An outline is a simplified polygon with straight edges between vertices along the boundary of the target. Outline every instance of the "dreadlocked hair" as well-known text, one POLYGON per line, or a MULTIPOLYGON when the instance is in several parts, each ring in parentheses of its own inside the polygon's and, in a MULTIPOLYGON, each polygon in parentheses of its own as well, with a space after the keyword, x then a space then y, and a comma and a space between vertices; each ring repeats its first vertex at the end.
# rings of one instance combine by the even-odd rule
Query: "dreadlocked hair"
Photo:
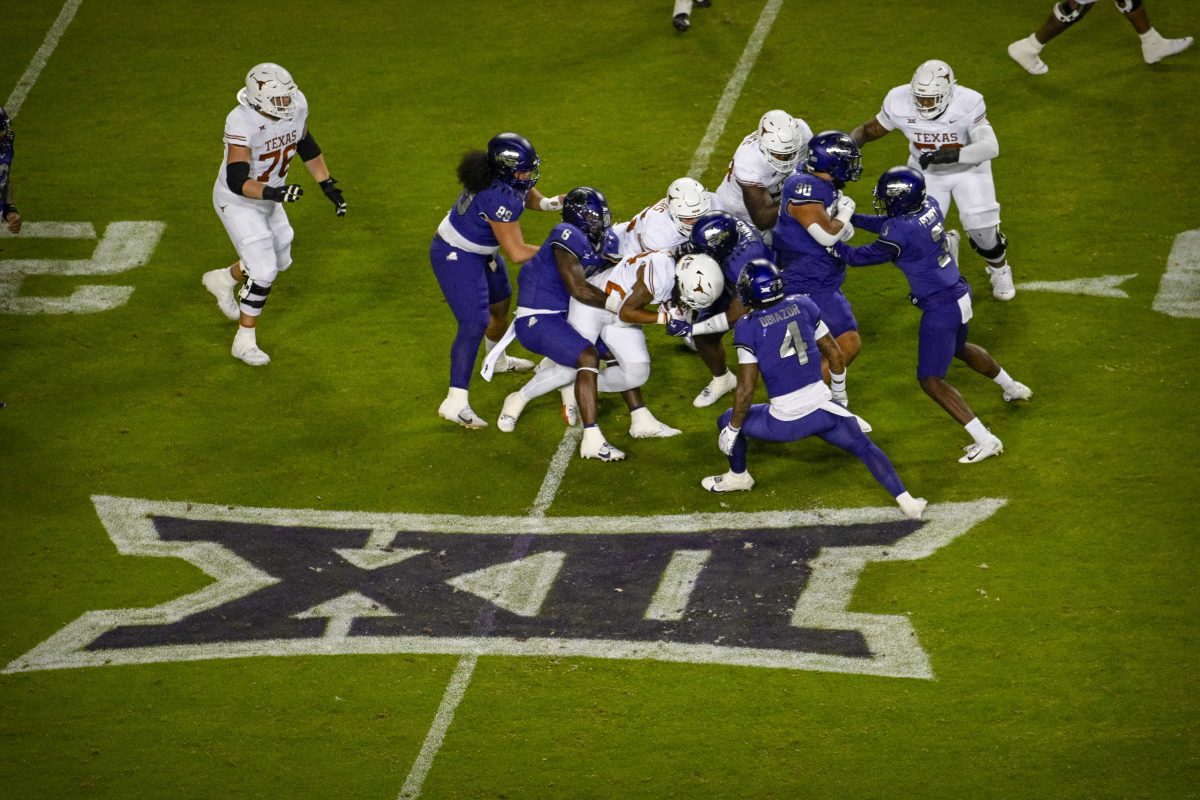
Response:
POLYGON ((480 150, 471 150, 464 154, 457 168, 457 178, 467 191, 477 193, 487 188, 492 182, 494 177, 488 159, 487 152, 480 150))

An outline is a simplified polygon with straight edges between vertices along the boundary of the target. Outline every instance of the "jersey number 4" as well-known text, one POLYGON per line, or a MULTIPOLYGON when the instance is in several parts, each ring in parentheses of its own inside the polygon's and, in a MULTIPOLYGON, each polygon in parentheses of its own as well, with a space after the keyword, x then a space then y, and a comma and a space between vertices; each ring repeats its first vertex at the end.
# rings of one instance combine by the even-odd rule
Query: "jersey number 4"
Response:
POLYGON ((788 324, 779 349, 780 360, 795 356, 801 366, 809 363, 808 346, 796 322, 792 321, 788 324))

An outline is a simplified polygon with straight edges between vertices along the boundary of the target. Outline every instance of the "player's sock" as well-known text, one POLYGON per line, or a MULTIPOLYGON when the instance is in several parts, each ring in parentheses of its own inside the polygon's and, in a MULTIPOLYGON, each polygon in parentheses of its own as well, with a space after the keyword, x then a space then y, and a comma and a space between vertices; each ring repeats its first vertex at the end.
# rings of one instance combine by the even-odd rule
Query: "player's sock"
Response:
POLYGON ((991 438, 991 434, 978 417, 975 417, 964 426, 966 430, 973 438, 976 443, 982 443, 991 438))
POLYGON ((1005 369, 1001 368, 999 374, 993 378, 993 381, 998 384, 1001 388, 1007 392, 1013 390, 1014 381, 1005 369))

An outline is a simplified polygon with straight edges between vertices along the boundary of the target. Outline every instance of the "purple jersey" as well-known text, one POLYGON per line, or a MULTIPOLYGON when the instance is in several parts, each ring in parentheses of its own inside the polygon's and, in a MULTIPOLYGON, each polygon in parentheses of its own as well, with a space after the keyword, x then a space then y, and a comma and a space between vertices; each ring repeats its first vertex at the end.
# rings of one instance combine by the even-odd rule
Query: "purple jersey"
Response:
MULTIPOLYGON (((503 223, 518 221, 523 211, 527 191, 521 191, 500 181, 494 181, 489 187, 477 193, 472 193, 464 189, 448 213, 446 220, 455 233, 478 248, 496 249, 499 244, 490 225, 491 221, 503 223)), ((461 248, 475 251, 477 248, 461 248)), ((459 242, 449 241, 457 246, 459 242)))
POLYGON ((595 251, 585 234, 578 228, 568 223, 562 222, 555 226, 535 256, 522 266, 518 275, 519 297, 519 307, 544 311, 568 311, 570 296, 559 274, 555 256, 555 249, 560 248, 572 254, 583 264, 595 258, 595 251))
POLYGON ((762 237, 756 229, 741 220, 736 220, 738 240, 729 256, 721 262, 721 267, 725 277, 726 292, 736 291, 736 284, 744 268, 751 260, 762 258, 774 261, 774 254, 764 243, 762 237))
POLYGON ((838 256, 852 267, 892 262, 903 272, 909 283, 913 302, 923 309, 932 308, 957 300, 967 291, 966 281, 962 279, 945 234, 945 220, 935 199, 929 197, 918 211, 893 217, 854 214, 853 224, 862 229, 878 233, 879 237, 875 243, 861 247, 851 247, 839 242, 833 247, 838 256))
MULTIPOLYGON (((818 328, 825 330, 816 305, 807 297, 801 294, 786 295, 782 301, 765 309, 753 309, 737 321, 734 328, 734 341, 735 347, 756 359, 761 376, 770 398, 777 398, 822 381, 821 355, 816 343, 818 328)), ((739 352, 739 362, 744 357, 739 352)))
POLYGON ((790 293, 829 292, 840 288, 845 278, 845 264, 828 252, 825 246, 817 242, 801 223, 788 213, 788 206, 819 202, 828 210, 834 207, 839 192, 832 183, 804 172, 797 172, 784 181, 778 219, 773 230, 772 245, 778 257, 776 262, 783 274, 785 290, 790 293))

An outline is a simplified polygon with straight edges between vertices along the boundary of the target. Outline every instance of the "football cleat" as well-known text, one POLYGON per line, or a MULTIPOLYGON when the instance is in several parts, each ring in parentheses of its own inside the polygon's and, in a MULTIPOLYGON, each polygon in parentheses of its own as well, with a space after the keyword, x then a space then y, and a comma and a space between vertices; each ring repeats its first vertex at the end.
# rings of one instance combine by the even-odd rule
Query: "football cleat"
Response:
POLYGON ((694 400, 693 405, 699 408, 711 406, 721 397, 736 387, 737 381, 733 373, 727 370, 724 375, 713 378, 710 382, 694 400))
POLYGON ((684 13, 680 13, 673 17, 673 25, 677 31, 686 32, 690 26, 690 18, 688 14, 684 13))
POLYGON ((1013 280, 1011 267, 1007 265, 1003 267, 995 268, 989 266, 985 268, 991 282, 993 295, 997 300, 1006 301, 1014 299, 1016 292, 1013 280))
POLYGON ((927 500, 923 498, 914 498, 907 492, 895 498, 905 516, 910 519, 918 520, 922 518, 923 513, 927 505, 927 500))
POLYGON ((515 428, 517 421, 527 402, 519 392, 514 392, 507 396, 503 404, 501 414, 496 425, 501 432, 512 432, 515 428))
POLYGON ((204 273, 201 284, 216 298, 218 307, 224 316, 231 321, 236 321, 240 319, 240 311, 235 295, 236 283, 230 284, 231 277, 228 268, 221 268, 204 273), (223 280, 222 273, 227 277, 223 280))
POLYGON ((494 365, 493 374, 523 372, 530 372, 534 370, 535 366, 533 362, 526 359, 510 356, 504 354, 499 357, 494 365))
POLYGON ((597 459, 603 461, 618 461, 625 459, 625 453, 614 447, 609 443, 601 438, 598 444, 590 444, 586 436, 580 446, 580 454, 582 458, 589 459, 597 459))
POLYGON ((1177 39, 1169 39, 1158 36, 1151 41, 1142 43, 1142 48, 1144 59, 1147 64, 1154 64, 1165 58, 1183 51, 1192 45, 1194 39, 1190 36, 1177 39))
POLYGON ((270 356, 256 346, 252 341, 248 343, 240 342, 236 337, 230 353, 236 358, 251 366, 259 366, 266 365, 270 360, 270 356))
POLYGON ((1003 391, 1003 398, 1005 402, 1010 402, 1016 400, 1029 400, 1032 396, 1032 390, 1023 384, 1014 381, 1011 387, 1003 391))
POLYGON ((1003 446, 1001 440, 993 435, 982 442, 977 442, 964 447, 965 455, 959 459, 959 463, 969 464, 976 463, 992 456, 998 455, 1003 452, 1003 446))
POLYGON ((1029 36, 1009 44, 1007 51, 1011 58, 1032 75, 1041 75, 1048 72, 1048 67, 1040 57, 1039 51, 1029 36))
POLYGON ((749 472, 736 473, 731 470, 724 474, 706 477, 701 482, 701 486, 709 492, 720 493, 738 491, 748 491, 753 487, 755 482, 749 472))
POLYGON ((681 434, 682 430, 669 426, 650 415, 648 419, 641 419, 632 423, 629 431, 632 438, 669 438, 681 434))
POLYGON ((474 413, 468 404, 456 405, 455 401, 448 398, 439 405, 438 416, 442 418, 456 423, 468 429, 477 429, 487 427, 487 422, 474 413))

